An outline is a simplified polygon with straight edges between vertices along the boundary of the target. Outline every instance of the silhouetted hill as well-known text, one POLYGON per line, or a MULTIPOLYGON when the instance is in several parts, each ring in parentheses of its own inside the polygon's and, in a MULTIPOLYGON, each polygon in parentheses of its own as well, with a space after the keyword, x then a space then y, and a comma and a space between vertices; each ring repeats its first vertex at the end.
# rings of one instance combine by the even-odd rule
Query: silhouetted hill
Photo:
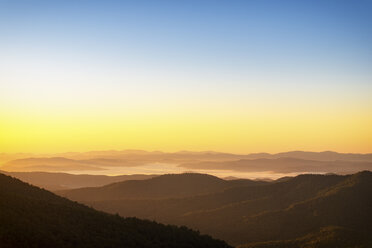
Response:
POLYGON ((102 213, 77 203, 55 195, 45 190, 29 185, 11 177, 0 174, 0 247, 4 248, 25 247, 51 247, 55 248, 62 247, 134 247, 210 247, 230 247, 225 243, 200 234, 184 227, 166 226, 149 221, 145 221, 134 218, 122 218, 118 216, 102 213))
POLYGON ((128 180, 139 180, 148 179, 153 177, 156 175, 124 175, 116 176, 94 175, 76 175, 64 173, 40 172, 6 172, 4 171, 0 173, 12 176, 30 184, 50 190, 54 191, 57 190, 70 189, 86 187, 94 187, 101 186, 117 182, 128 180))
POLYGON ((84 188, 78 189, 60 191, 59 194, 74 200, 86 201, 109 200, 114 200, 126 198, 133 199, 139 199, 150 198, 154 199, 159 198, 177 198, 189 196, 205 194, 220 191, 227 188, 242 185, 257 185, 265 183, 263 182, 255 181, 243 179, 227 181, 210 175, 193 173, 185 173, 183 174, 168 174, 151 178, 146 180, 131 180, 112 184, 101 187, 84 188))
POLYGON ((207 194, 174 199, 130 199, 90 200, 76 199, 101 210, 120 214, 124 216, 135 216, 168 223, 188 226, 235 244, 288 240, 296 240, 319 231, 330 226, 335 226, 357 234, 361 237, 366 237, 366 232, 372 232, 372 173, 368 171, 346 176, 332 175, 302 175, 272 182, 246 185, 237 185, 207 194))

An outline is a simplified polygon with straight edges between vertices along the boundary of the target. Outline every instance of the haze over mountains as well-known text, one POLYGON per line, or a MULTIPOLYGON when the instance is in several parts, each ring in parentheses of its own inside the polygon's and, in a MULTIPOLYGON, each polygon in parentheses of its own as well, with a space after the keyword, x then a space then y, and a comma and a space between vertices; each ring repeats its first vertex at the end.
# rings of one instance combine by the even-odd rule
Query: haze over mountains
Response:
MULTIPOLYGON (((346 248, 366 248, 371 246, 372 218, 372 154, 346 154, 331 152, 303 152, 299 151, 274 154, 261 153, 244 155, 213 152, 183 152, 169 153, 128 150, 44 155, 18 154, 0 154, 1 163, 0 172, 54 192, 61 196, 111 214, 118 214, 124 217, 134 217, 171 225, 185 226, 225 241, 233 245, 248 248, 272 248, 276 247, 311 248, 329 247, 346 248)), ((0 207, 4 210, 0 220, 0 243, 9 247, 34 243, 44 245, 45 239, 56 247, 72 247, 86 242, 86 247, 101 247, 96 245, 107 241, 110 248, 124 243, 134 247, 153 247, 150 243, 165 247, 226 247, 225 243, 217 241, 186 229, 165 226, 136 219, 122 219, 117 216, 106 215, 59 197, 0 174, 0 207), (84 226, 99 225, 103 224, 111 227, 103 230, 84 226), (75 227, 73 219, 79 219, 82 223, 75 227), (55 223, 62 215, 65 220, 55 223), (21 239, 16 233, 25 232, 21 239), (144 231, 150 240, 142 237, 144 231), (21 222, 14 221, 21 218, 27 221, 21 222)))
MULTIPOLYGON (((25 157, 5 162, 1 168, 1 172, 55 192, 61 196, 84 204, 104 212, 154 221, 161 223, 188 227, 237 246, 253 248, 266 248, 283 247, 304 248, 333 247, 366 248, 372 245, 370 234, 372 230, 372 175, 371 168, 372 160, 370 154, 356 154, 293 152, 277 154, 257 154, 241 155, 211 152, 186 152, 170 153, 135 151, 107 151, 102 152, 78 153, 65 154, 66 157, 25 157), (269 172, 288 176, 273 180, 252 180, 231 176, 225 179, 211 175, 198 173, 146 174, 121 175, 115 176, 32 171, 38 169, 57 171, 78 168, 89 173, 98 168, 101 173, 113 168, 140 168, 143 164, 164 169, 164 164, 170 164, 185 171, 189 170, 215 173, 219 171, 235 172, 237 176, 253 172, 269 172), (12 167, 15 171, 4 171, 12 167), (29 172, 16 171, 24 169, 29 172), (316 174, 301 174, 310 172, 316 174)), ((16 218, 24 218, 41 226, 40 232, 26 232, 23 242, 42 243, 48 236, 56 247, 84 242, 88 244, 104 242, 109 234, 93 229, 83 230, 85 225, 92 225, 96 218, 93 210, 57 197, 47 192, 26 185, 14 179, 2 175, 3 181, 0 204, 6 211, 1 217, 4 223, 13 223, 16 218), (71 215, 87 216, 91 214, 92 220, 83 219, 82 224, 75 229, 83 241, 69 233, 59 231, 60 225, 69 230, 72 223, 69 219, 71 215), (31 213, 19 205, 29 206, 25 202, 38 202, 30 204, 30 209, 37 212, 42 208, 51 208, 45 213, 31 217, 31 213), (66 221, 52 224, 48 215, 64 215, 59 211, 65 211, 66 221), (99 241, 94 238, 88 232, 98 233, 99 241), (13 193, 16 198, 7 200, 13 193), (55 234, 49 233, 48 229, 55 230, 55 234), (75 208, 86 210, 75 212, 75 208), (10 212, 14 205, 15 212, 10 212), (38 222, 34 218, 42 220, 38 222)), ((141 226, 153 225, 150 230, 158 229, 156 224, 135 219, 119 219, 110 215, 96 221, 120 223, 126 221, 133 224, 112 224, 113 237, 108 238, 108 244, 125 242, 141 244, 133 247, 146 247, 150 243, 156 242, 160 245, 168 242, 166 234, 170 229, 161 227, 161 240, 136 241, 140 234, 136 233, 141 226), (121 232, 128 229, 131 239, 123 238, 121 232)), ((7 244, 19 244, 18 237, 15 233, 25 229, 20 225, 14 223, 14 229, 2 227, 0 235, 0 242, 7 244), (14 238, 1 239, 1 235, 14 238)), ((187 241, 177 241, 177 244, 200 239, 197 233, 182 229, 185 233, 187 241)), ((203 243, 208 246, 211 241, 218 245, 209 247, 223 247, 227 245, 203 236, 198 245, 203 243)), ((39 228, 31 224, 30 229, 39 228)), ((190 247, 199 247, 192 243, 190 247)), ((86 247, 98 247, 90 245, 86 247)))
POLYGON ((274 173, 302 173, 306 172, 321 173, 350 173, 362 170, 367 170, 372 168, 372 161, 347 161, 341 160, 329 161, 309 160, 287 157, 270 159, 265 158, 255 159, 243 159, 231 161, 207 161, 181 164, 180 166, 190 169, 195 169, 224 170, 227 168, 234 171, 245 172, 259 172, 270 171, 274 173))
POLYGON ((186 151, 173 153, 151 152, 136 150, 125 150, 123 151, 102 151, 79 153, 71 153, 43 155, 21 154, 0 154, 0 170, 16 172, 32 172, 36 171, 57 172, 64 172, 76 174, 92 174, 113 175, 178 173, 192 171, 217 175, 221 177, 230 176, 250 178, 261 177, 279 178, 287 174, 292 175, 303 173, 330 173, 347 174, 372 169, 372 154, 348 154, 332 152, 306 152, 298 151, 273 154, 263 153, 249 154, 245 155, 213 152, 190 152, 186 151))
POLYGON ((100 210, 113 213, 118 213, 123 216, 134 216, 171 224, 184 225, 194 228, 235 245, 246 244, 247 247, 367 247, 372 244, 370 233, 372 233, 372 172, 367 171, 345 176, 333 175, 302 175, 291 178, 286 178, 271 182, 257 182, 248 180, 226 181, 206 175, 195 174, 167 175, 139 181, 127 181, 102 187, 79 189, 58 192, 63 196, 79 201, 100 210), (177 195, 168 191, 174 187, 178 192, 187 191, 187 194, 177 195), (202 180, 204 184, 199 191, 188 188, 194 183, 197 187, 201 185, 202 180), (348 242, 341 242, 343 237, 348 242), (204 189, 209 187, 209 193, 204 189))

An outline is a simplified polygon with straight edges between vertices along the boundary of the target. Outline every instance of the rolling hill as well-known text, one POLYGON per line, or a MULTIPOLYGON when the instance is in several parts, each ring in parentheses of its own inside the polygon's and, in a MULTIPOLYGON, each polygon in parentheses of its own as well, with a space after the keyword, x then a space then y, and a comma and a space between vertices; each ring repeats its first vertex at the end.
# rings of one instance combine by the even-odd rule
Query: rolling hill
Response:
MULTIPOLYGON (((296 177, 264 183, 244 185, 233 185, 210 193, 196 194, 179 198, 172 197, 155 199, 142 195, 138 192, 137 198, 121 198, 116 197, 104 200, 94 199, 94 195, 80 198, 75 195, 73 199, 83 202, 93 207, 107 212, 118 213, 123 216, 135 216, 170 224, 184 225, 212 235, 236 245, 246 244, 250 247, 254 244, 265 245, 284 243, 303 244, 310 242, 308 237, 313 237, 322 244, 329 242, 337 242, 342 233, 348 233, 353 246, 344 246, 351 247, 367 244, 371 241, 368 234, 372 233, 372 172, 365 171, 350 175, 343 176, 335 175, 300 175, 296 177)), ((137 182, 139 184, 146 184, 146 180, 137 182)), ((177 184, 178 180, 169 180, 177 184)), ((176 177, 174 174, 167 177, 176 177)))
POLYGON ((229 247, 226 243, 198 233, 184 227, 168 226, 149 221, 145 221, 134 218, 123 218, 116 215, 112 215, 97 211, 85 206, 58 196, 48 191, 32 186, 12 177, 0 174, 0 247, 4 248, 23 247, 85 247, 89 248, 96 247, 180 247, 184 248, 193 247, 229 247))
POLYGON ((177 198, 205 194, 220 191, 232 187, 242 185, 258 185, 263 184, 266 182, 254 181, 246 179, 226 181, 217 177, 205 174, 189 173, 182 174, 169 174, 158 176, 145 180, 130 180, 122 182, 110 184, 102 187, 83 188, 70 190, 58 191, 59 194, 74 200, 89 201, 123 199, 123 198, 132 199, 146 199, 177 198))

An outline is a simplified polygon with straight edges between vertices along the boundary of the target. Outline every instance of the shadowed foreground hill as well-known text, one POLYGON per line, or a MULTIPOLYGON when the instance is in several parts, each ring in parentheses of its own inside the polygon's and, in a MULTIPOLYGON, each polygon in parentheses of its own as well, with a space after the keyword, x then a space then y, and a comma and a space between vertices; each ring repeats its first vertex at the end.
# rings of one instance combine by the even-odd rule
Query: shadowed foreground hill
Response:
POLYGON ((265 182, 255 181, 244 179, 227 181, 211 175, 192 173, 185 173, 183 174, 168 174, 151 178, 146 180, 130 180, 112 184, 101 187, 96 187, 68 190, 57 192, 61 195, 73 200, 84 201, 110 200, 115 199, 121 199, 125 198, 130 199, 143 199, 150 198, 154 199, 169 198, 177 198, 212 193, 236 186, 258 185, 265 184, 265 182))
POLYGON ((150 219, 169 224, 185 225, 237 245, 246 244, 252 245, 261 242, 258 247, 264 247, 262 242, 267 242, 268 247, 276 247, 279 243, 288 244, 306 244, 311 236, 322 245, 314 246, 287 246, 291 247, 369 247, 372 237, 372 176, 371 172, 365 171, 352 175, 343 176, 335 175, 302 175, 284 180, 278 180, 271 183, 253 184, 246 186, 238 185, 208 194, 180 198, 156 199, 143 199, 140 194, 138 199, 120 199, 89 201, 78 200, 103 211, 118 213, 123 216, 133 216, 150 219), (325 244, 337 243, 339 239, 347 237, 349 246, 326 246, 325 244))
POLYGON ((45 190, 29 185, 11 177, 0 174, 0 248, 17 247, 133 247, 212 247, 230 247, 225 243, 183 227, 167 226, 149 221, 145 221, 134 218, 125 218, 100 212, 58 196, 45 190))

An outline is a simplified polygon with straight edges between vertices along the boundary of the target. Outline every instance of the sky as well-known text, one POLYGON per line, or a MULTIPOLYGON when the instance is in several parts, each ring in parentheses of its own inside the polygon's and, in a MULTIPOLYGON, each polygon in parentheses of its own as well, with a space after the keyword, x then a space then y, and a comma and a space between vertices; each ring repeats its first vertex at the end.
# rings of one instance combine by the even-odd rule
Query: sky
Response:
POLYGON ((84 0, 64 1, 36 1, 0 0, 0 153, 30 152, 39 153, 117 149, 137 149, 171 151, 186 150, 209 150, 239 153, 288 151, 292 150, 353 152, 360 153, 372 152, 372 44, 372 0, 344 1, 340 0, 302 1, 251 0, 243 1, 163 1, 88 1, 84 0))

